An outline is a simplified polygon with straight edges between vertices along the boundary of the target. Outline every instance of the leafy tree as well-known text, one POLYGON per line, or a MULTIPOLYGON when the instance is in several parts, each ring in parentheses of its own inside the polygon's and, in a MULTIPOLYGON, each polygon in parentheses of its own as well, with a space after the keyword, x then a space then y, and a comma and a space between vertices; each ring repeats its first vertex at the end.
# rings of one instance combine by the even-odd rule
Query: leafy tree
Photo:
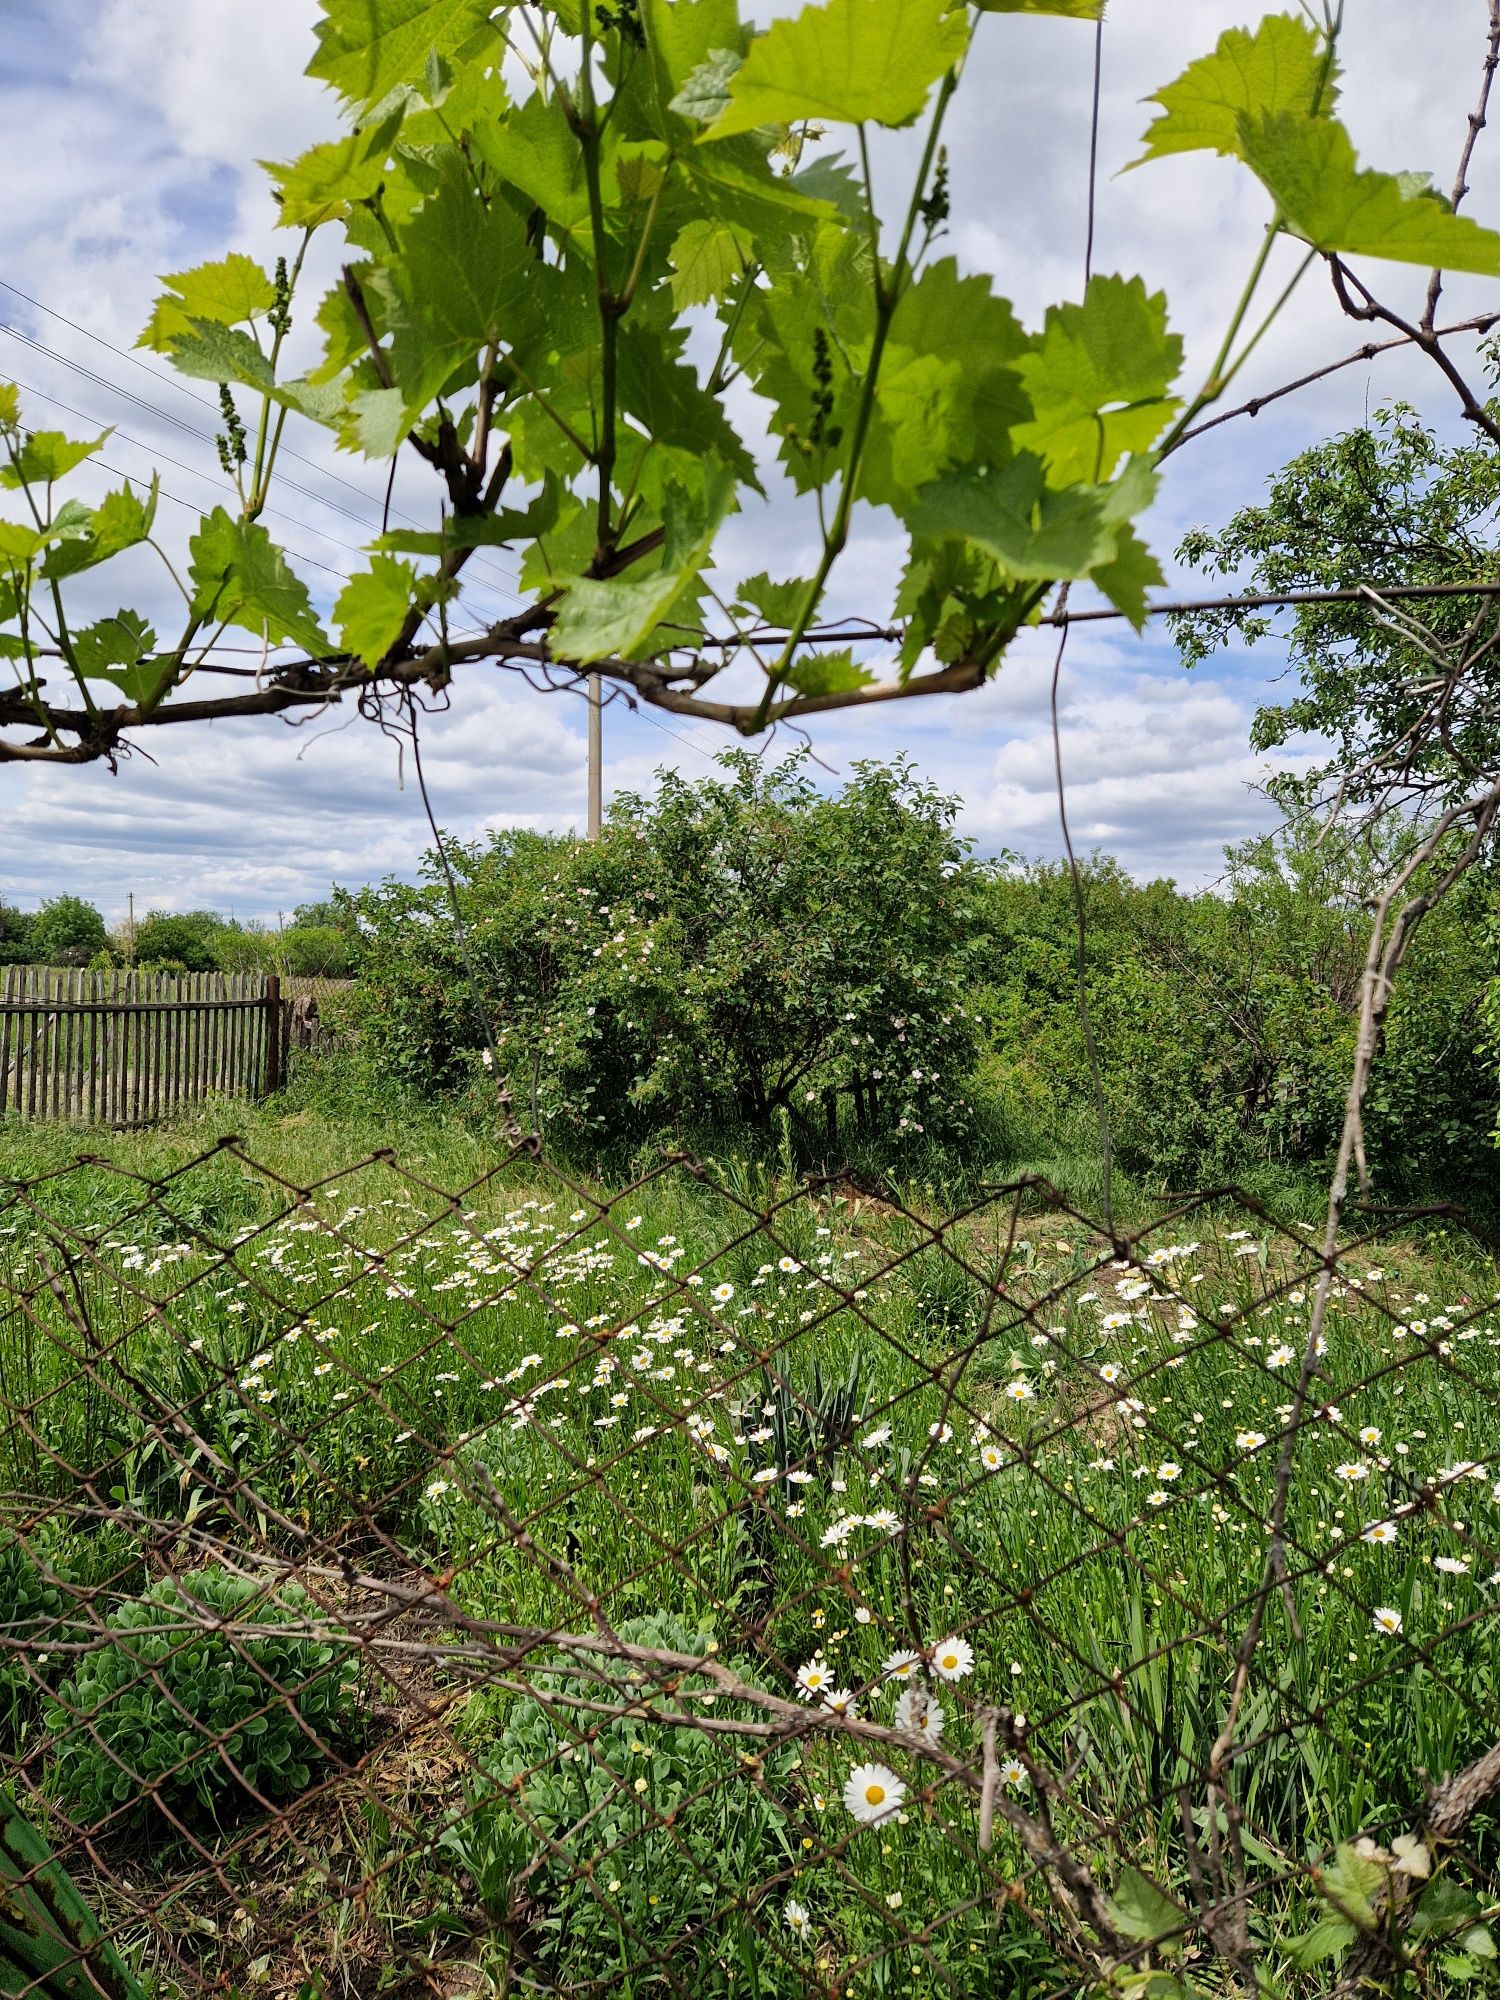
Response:
POLYGON ((287 927, 276 943, 281 969, 288 974, 299 977, 345 979, 352 976, 357 956, 357 941, 344 926, 337 924, 299 921, 287 927))
MULTIPOLYGON (((1259 608, 1199 612, 1175 622, 1184 661, 1194 666, 1232 638, 1251 644, 1271 638, 1285 645, 1298 682, 1289 698, 1260 707, 1251 732, 1255 748, 1280 749, 1303 735, 1332 742, 1334 753, 1303 774, 1277 777, 1273 787, 1289 804, 1305 804, 1339 786, 1348 801, 1370 804, 1398 795, 1448 802, 1500 767, 1500 667, 1492 643, 1492 600, 1457 593, 1373 616, 1369 598, 1307 604, 1278 615, 1259 608)), ((1220 532, 1194 531, 1178 553, 1208 573, 1232 578, 1255 593, 1453 585, 1493 574, 1500 534, 1500 452, 1470 439, 1445 444, 1408 404, 1397 403, 1378 410, 1370 424, 1340 434, 1296 456, 1273 480, 1265 502, 1241 509, 1220 532)))
POLYGON ((119 487, 94 506, 64 495, 70 475, 105 442, 24 427, 18 390, 0 385, 0 485, 19 495, 15 517, 0 522, 0 650, 17 668, 0 705, 0 757, 87 762, 151 723, 324 705, 351 689, 368 703, 442 687, 476 658, 563 683, 592 667, 648 702, 755 733, 777 720, 902 696, 972 691, 991 678, 1020 629, 1083 580, 1138 625, 1161 573, 1135 528, 1155 493, 1157 465, 1232 381, 1293 289, 1263 307, 1272 249, 1285 237, 1307 246, 1299 276, 1321 259, 1352 316, 1389 319, 1445 362, 1468 414, 1500 435, 1448 356, 1431 316, 1413 333, 1347 265, 1350 257, 1500 275, 1500 236, 1457 213, 1417 176, 1361 169, 1338 113, 1337 9, 1272 15, 1230 32, 1157 94, 1143 159, 1201 151, 1237 158, 1264 190, 1269 223, 1207 376, 1187 385, 1165 298, 1134 277, 1102 272, 1028 331, 987 272, 964 272, 943 245, 952 205, 941 135, 976 44, 1012 32, 1015 13, 1097 18, 1103 0, 819 0, 755 33, 732 0, 493 6, 490 0, 323 0, 309 72, 341 100, 345 131, 269 172, 293 248, 269 270, 240 253, 168 277, 141 340, 187 376, 220 385, 226 494, 188 541, 183 629, 164 640, 136 608, 89 620, 58 615, 71 579, 157 540, 157 488, 119 487), (383 464, 409 451, 435 475, 430 525, 381 534, 325 618, 262 522, 291 416, 325 426, 341 447, 383 464), (708 582, 726 521, 761 496, 762 435, 806 513, 807 574, 708 582), (895 518, 907 551, 891 596, 854 623, 829 622, 829 587, 860 522, 860 503, 895 518), (462 641, 450 632, 476 550, 516 548, 526 606, 462 641), (289 373, 286 342, 313 233, 328 232, 341 275, 314 308, 323 350, 305 375, 289 373), (213 681, 213 642, 230 625, 275 650, 252 692, 213 681), (869 136, 923 121, 910 182, 871 186, 869 136))
MULTIPOLYGON (((1264 1166, 1324 1174, 1339 1143, 1370 917, 1367 900, 1412 838, 1396 825, 1380 844, 1303 827, 1230 850, 1228 878, 1218 891, 1184 895, 1167 882, 1136 883, 1109 858, 1096 856, 1083 869, 1089 940, 1087 994, 1111 1130, 1122 1165, 1157 1185, 1179 1188, 1256 1175, 1264 1166)), ((1366 1111, 1365 1137, 1376 1188, 1385 1199, 1425 1196, 1437 1190, 1492 1212, 1493 1159, 1486 1146, 1500 1091, 1486 1055, 1483 1001, 1493 970, 1494 883, 1476 872, 1426 920, 1392 1008, 1366 1111)), ((1044 1147, 1092 1111, 1092 1085, 1078 1006, 1075 915, 1068 870, 1049 864, 992 872, 976 902, 988 975, 978 998, 987 1026, 979 1089, 998 1094, 1016 1130, 1044 1147)))
POLYGON ((133 955, 137 964, 168 966, 195 973, 219 970, 220 960, 216 946, 220 933, 233 928, 214 912, 200 911, 180 914, 152 911, 134 928, 133 955))
POLYGON ((0 964, 31 963, 33 947, 33 918, 26 912, 0 901, 0 964))
POLYGON ((107 951, 107 934, 102 916, 94 905, 75 895, 65 894, 43 901, 31 922, 30 948, 34 962, 67 967, 84 966, 97 955, 107 951))
MULTIPOLYGON (((950 1137, 966 1127, 976 1021, 967 1000, 970 865, 951 828, 956 804, 917 780, 908 765, 862 764, 836 799, 818 792, 801 757, 768 768, 747 753, 728 753, 722 778, 694 784, 662 772, 657 796, 618 798, 599 842, 579 844, 508 834, 458 856, 462 908, 498 1056, 521 1103, 534 1090, 552 1118, 606 1140, 665 1127, 691 1130, 727 1120, 764 1132, 784 1113, 809 1137, 823 1134, 824 1091, 860 1089, 866 1110, 895 1138, 950 1137)), ((467 964, 439 888, 389 884, 351 899, 362 925, 362 1036, 366 1053, 388 1072, 427 1089, 473 1076, 484 1034, 468 988, 467 964)))

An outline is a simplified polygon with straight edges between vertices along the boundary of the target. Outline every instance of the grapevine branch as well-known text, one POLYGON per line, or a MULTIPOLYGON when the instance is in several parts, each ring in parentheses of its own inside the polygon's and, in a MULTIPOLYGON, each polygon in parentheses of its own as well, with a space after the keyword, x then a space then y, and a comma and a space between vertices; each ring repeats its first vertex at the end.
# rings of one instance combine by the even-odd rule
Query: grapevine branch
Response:
MULTIPOLYGON (((438 694, 450 685, 454 666, 484 663, 543 676, 539 685, 579 690, 593 671, 648 706, 754 735, 762 725, 760 703, 710 699, 704 692, 743 647, 784 644, 790 634, 769 627, 733 634, 695 634, 682 650, 645 661, 612 658, 585 666, 555 657, 545 637, 554 613, 542 603, 469 637, 403 647, 372 671, 348 654, 306 655, 256 671, 254 691, 167 702, 153 708, 131 703, 93 710, 48 702, 29 688, 0 692, 0 729, 31 727, 41 732, 27 742, 0 738, 0 761, 76 764, 113 760, 128 751, 127 732, 144 727, 295 713, 354 699, 365 705, 421 687, 438 694)), ((967 656, 943 667, 848 692, 783 694, 768 710, 772 724, 833 710, 972 691, 990 677, 989 665, 967 656)), ((1164 600, 1147 608, 1147 618, 1371 600, 1370 589, 1355 587, 1164 600)), ((810 650, 899 642, 903 629, 846 620, 805 633, 801 643, 810 650)), ((1470 582, 1384 587, 1381 599, 1500 597, 1500 582, 1478 579, 1470 582)), ((1035 621, 1053 629, 1123 618, 1126 614, 1109 607, 1075 610, 1062 602, 1035 621)), ((212 665, 194 670, 233 677, 246 671, 212 665)))

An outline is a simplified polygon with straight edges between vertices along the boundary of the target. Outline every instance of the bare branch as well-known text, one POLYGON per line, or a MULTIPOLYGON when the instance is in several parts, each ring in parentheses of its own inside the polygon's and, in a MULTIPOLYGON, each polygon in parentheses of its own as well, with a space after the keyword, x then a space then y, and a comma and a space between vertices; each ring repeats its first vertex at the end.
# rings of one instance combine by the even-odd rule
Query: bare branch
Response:
MULTIPOLYGON (((1479 135, 1486 125, 1488 104, 1497 66, 1500 62, 1500 0, 1489 0, 1489 20, 1480 91, 1476 109, 1468 115, 1466 135, 1450 197, 1452 207, 1456 211, 1469 191, 1468 174, 1479 135)), ((1424 331, 1432 333, 1442 285, 1443 272, 1436 267, 1431 274, 1421 324, 1424 331)))

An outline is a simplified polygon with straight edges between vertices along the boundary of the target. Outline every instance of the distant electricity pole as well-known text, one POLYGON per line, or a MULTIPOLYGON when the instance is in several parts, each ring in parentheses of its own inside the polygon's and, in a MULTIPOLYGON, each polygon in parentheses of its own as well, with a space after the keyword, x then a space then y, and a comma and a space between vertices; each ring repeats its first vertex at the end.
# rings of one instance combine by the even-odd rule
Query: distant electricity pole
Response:
POLYGON ((590 840, 599 839, 602 822, 602 679, 597 672, 588 676, 588 770, 587 835, 590 840))

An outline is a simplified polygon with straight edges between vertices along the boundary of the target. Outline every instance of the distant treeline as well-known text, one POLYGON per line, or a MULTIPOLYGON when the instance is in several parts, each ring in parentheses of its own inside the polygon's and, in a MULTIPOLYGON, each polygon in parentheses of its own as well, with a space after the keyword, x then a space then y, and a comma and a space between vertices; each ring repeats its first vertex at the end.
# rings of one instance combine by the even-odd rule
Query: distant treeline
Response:
POLYGON ((0 963, 100 968, 131 964, 191 972, 272 972, 301 977, 347 978, 353 973, 355 941, 347 909, 331 901, 298 905, 289 924, 274 926, 241 922, 206 909, 177 914, 154 909, 131 925, 109 930, 98 907, 80 896, 65 894, 44 901, 35 912, 24 912, 0 900, 0 963))

